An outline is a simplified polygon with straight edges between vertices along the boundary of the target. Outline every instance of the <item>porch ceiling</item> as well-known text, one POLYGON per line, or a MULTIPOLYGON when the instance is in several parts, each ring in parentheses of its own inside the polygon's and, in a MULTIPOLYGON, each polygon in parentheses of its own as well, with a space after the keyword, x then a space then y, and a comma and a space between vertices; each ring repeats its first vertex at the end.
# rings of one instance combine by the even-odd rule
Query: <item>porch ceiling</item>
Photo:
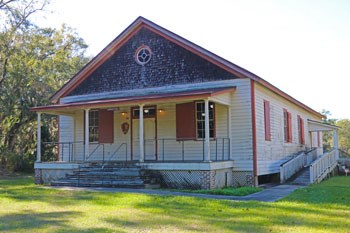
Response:
POLYGON ((321 122, 308 119, 308 127, 310 132, 315 132, 326 131, 330 131, 337 130, 339 127, 332 125, 321 122))
POLYGON ((70 103, 55 104, 53 105, 35 107, 31 108, 31 111, 48 113, 53 114, 57 114, 68 115, 74 110, 78 110, 96 108, 106 108, 114 106, 145 104, 153 104, 158 102, 161 103, 165 101, 177 101, 192 100, 203 99, 207 98, 214 97, 221 94, 231 92, 237 87, 234 86, 228 86, 230 87, 209 88, 198 90, 180 91, 176 91, 164 94, 164 93, 157 94, 157 93, 134 96, 130 96, 126 97, 109 99, 97 100, 85 101, 70 103))

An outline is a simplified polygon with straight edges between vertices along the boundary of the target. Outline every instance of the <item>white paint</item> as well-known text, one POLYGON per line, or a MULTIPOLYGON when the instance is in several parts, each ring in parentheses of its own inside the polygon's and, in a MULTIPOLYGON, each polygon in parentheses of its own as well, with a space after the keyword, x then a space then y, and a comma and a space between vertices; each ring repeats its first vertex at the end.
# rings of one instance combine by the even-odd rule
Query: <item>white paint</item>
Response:
POLYGON ((143 104, 140 104, 139 107, 139 155, 140 153, 139 160, 140 162, 144 162, 144 128, 143 111, 143 104))
POLYGON ((334 129, 333 132, 333 146, 335 150, 335 154, 336 160, 339 160, 339 152, 338 147, 339 149, 338 140, 338 134, 337 129, 334 129))
POLYGON ((85 136, 84 140, 85 152, 84 156, 86 160, 89 156, 89 109, 85 109, 85 136))
POLYGON ((207 99, 204 100, 205 106, 205 147, 204 151, 205 161, 209 162, 211 157, 210 156, 210 135, 209 118, 209 100, 207 99))
POLYGON ((39 111, 37 114, 37 160, 35 161, 40 162, 41 162, 41 114, 39 111))

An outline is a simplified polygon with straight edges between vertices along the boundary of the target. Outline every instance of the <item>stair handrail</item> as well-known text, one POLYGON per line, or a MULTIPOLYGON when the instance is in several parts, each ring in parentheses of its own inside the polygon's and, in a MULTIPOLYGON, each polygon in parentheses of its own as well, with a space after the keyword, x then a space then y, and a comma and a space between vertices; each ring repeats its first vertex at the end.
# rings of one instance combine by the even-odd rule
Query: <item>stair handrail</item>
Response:
POLYGON ((284 183, 285 182, 291 177, 303 168, 305 164, 304 161, 305 152, 303 151, 301 152, 299 152, 296 156, 285 162, 280 165, 280 183, 284 183))
POLYGON ((100 146, 102 146, 103 150, 103 162, 104 160, 104 153, 105 149, 104 148, 104 144, 102 143, 98 143, 94 150, 93 150, 85 160, 88 161, 93 154, 97 151, 100 146))
POLYGON ((309 168, 310 170, 310 182, 311 184, 322 181, 336 166, 337 165, 336 152, 337 149, 333 148, 333 149, 325 153, 319 157, 314 161, 311 163, 309 168))
POLYGON ((108 161, 108 162, 112 160, 112 159, 118 152, 122 147, 123 146, 125 145, 125 149, 126 153, 125 151, 126 156, 126 160, 124 161, 127 161, 127 143, 121 143, 118 148, 114 151, 107 161, 108 161))

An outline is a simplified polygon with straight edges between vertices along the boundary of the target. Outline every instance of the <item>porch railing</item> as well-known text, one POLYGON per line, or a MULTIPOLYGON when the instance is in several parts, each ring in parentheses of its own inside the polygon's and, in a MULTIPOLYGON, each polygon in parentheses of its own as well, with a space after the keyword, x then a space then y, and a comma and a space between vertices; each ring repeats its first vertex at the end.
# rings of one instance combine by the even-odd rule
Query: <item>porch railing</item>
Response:
POLYGON ((310 183, 317 183, 321 181, 331 172, 332 172, 337 165, 336 150, 337 149, 332 149, 331 151, 327 152, 318 158, 313 162, 310 165, 310 183))
POLYGON ((312 147, 314 148, 307 149, 305 155, 305 166, 309 166, 312 162, 316 160, 318 156, 317 151, 318 153, 318 148, 316 147, 312 147))
MULTIPOLYGON (((139 142, 137 141, 133 141, 133 157, 131 157, 131 153, 128 154, 128 143, 114 144, 110 144, 90 143, 90 152, 88 156, 85 156, 85 151, 84 142, 80 141, 73 142, 43 142, 42 155, 48 154, 52 156, 42 156, 42 161, 64 161, 68 162, 75 161, 127 161, 132 159, 137 161, 139 152, 138 148, 139 142), (45 159, 46 157, 51 159, 45 159)), ((156 161, 160 162, 175 161, 204 161, 208 159, 205 156, 205 139, 184 139, 164 138, 166 139, 148 140, 144 140, 144 147, 145 161, 156 161)), ((230 138, 216 138, 210 140, 210 161, 225 161, 230 160, 230 138)))
POLYGON ((286 162, 281 165, 280 166, 280 182, 283 183, 287 181, 290 178, 304 167, 305 163, 305 152, 302 152, 298 154, 298 155, 286 162))
MULTIPOLYGON (((170 161, 202 161, 206 160, 205 155, 205 139, 183 139, 165 138, 163 139, 158 139, 157 141, 158 157, 153 159, 146 156, 145 160, 170 161)), ((230 160, 230 138, 216 138, 210 140, 210 161, 223 161, 230 160)), ((150 143, 149 144, 145 143, 145 151, 147 151, 147 147, 150 143)))
MULTIPOLYGON (((42 161, 47 161, 45 162, 52 161, 67 161, 69 162, 75 160, 74 156, 77 146, 83 145, 83 141, 72 141, 70 142, 42 142, 42 161)), ((82 151, 83 155, 85 151, 82 151)))

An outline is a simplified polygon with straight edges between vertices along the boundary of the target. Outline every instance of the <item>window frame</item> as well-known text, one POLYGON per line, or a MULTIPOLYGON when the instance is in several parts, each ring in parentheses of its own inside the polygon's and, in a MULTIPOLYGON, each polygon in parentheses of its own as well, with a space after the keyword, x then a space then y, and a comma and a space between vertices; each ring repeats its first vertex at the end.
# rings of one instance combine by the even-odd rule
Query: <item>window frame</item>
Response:
POLYGON ((284 126, 283 124, 284 130, 284 142, 287 143, 292 143, 292 137, 293 139, 292 130, 292 115, 287 109, 283 109, 283 118, 284 126))
MULTIPOLYGON (((195 125, 196 131, 195 133, 197 141, 199 139, 205 139, 205 116, 202 114, 205 114, 205 102, 203 101, 195 101, 195 117, 194 115, 195 121, 195 125), (200 130, 198 127, 198 121, 202 122, 202 127, 200 130), (202 106, 202 110, 198 111, 198 105, 201 104, 202 106), (198 114, 201 114, 201 116, 204 116, 200 119, 198 119, 198 114), (202 132, 201 135, 199 134, 199 130, 203 131, 202 132)), ((216 137, 216 116, 215 111, 216 113, 215 103, 213 102, 209 102, 209 125, 210 139, 215 139, 216 137)))
POLYGON ((304 122, 303 118, 299 115, 298 116, 298 128, 299 144, 301 145, 305 145, 305 135, 304 126, 304 122))
POLYGON ((89 131, 88 129, 89 137, 89 143, 98 143, 99 141, 99 110, 90 110, 89 113, 89 131), (92 124, 93 123, 95 124, 92 124))
POLYGON ((265 141, 271 141, 271 113, 270 102, 266 100, 264 100, 264 123, 265 137, 265 141))

